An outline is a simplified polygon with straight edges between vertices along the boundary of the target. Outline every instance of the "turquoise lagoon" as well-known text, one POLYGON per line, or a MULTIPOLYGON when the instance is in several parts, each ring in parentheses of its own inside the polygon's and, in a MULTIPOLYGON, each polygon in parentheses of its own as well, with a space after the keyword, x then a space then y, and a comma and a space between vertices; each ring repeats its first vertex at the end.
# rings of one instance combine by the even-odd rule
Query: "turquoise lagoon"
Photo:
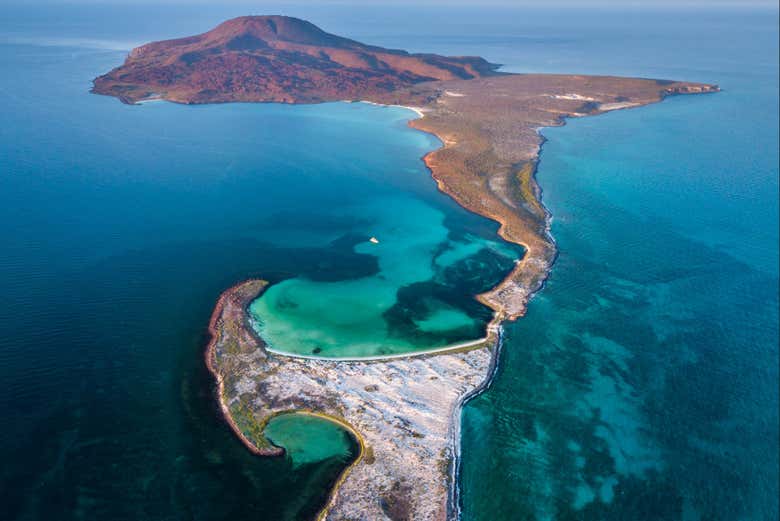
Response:
POLYGON ((311 167, 291 167, 304 173, 287 172, 275 177, 275 190, 289 190, 281 206, 277 198, 271 201, 273 212, 256 226, 262 240, 282 249, 311 250, 313 267, 292 276, 271 272, 266 275, 273 283, 249 308, 257 332, 274 350, 309 356, 340 357, 370 357, 431 349, 482 337, 493 314, 474 299, 474 295, 491 288, 507 274, 523 250, 494 237, 496 226, 469 214, 438 193, 420 157, 438 143, 434 138, 415 131, 397 131, 414 114, 404 109, 363 105, 332 104, 298 109, 343 127, 346 113, 365 126, 379 113, 392 124, 370 147, 360 142, 364 155, 369 147, 380 157, 370 157, 368 164, 328 164, 318 157, 311 167), (350 259, 325 258, 316 249, 334 251, 350 259), (363 263, 357 271, 349 264, 363 263))
POLYGON ((309 414, 297 413, 285 413, 272 417, 264 429, 265 436, 274 444, 285 449, 287 458, 291 460, 294 467, 317 463, 333 458, 340 458, 344 464, 354 460, 359 450, 358 443, 351 434, 338 424, 326 418, 309 414))
MULTIPOLYGON (((261 337, 275 350, 309 356, 358 357, 380 356, 440 347, 456 342, 481 337, 484 332, 486 313, 474 318, 458 301, 467 301, 473 295, 463 291, 458 282, 468 276, 480 278, 483 273, 491 273, 489 261, 494 261, 499 269, 508 270, 518 251, 497 241, 466 234, 456 240, 445 224, 445 213, 414 198, 386 197, 337 208, 326 216, 329 221, 359 223, 360 229, 370 232, 373 242, 364 234, 354 246, 355 253, 376 258, 378 271, 369 276, 339 281, 317 280, 301 277, 285 280, 272 286, 249 307, 253 321, 261 337)), ((497 278, 487 278, 486 284, 496 284, 497 278)), ((469 285, 471 292, 479 288, 469 285)))

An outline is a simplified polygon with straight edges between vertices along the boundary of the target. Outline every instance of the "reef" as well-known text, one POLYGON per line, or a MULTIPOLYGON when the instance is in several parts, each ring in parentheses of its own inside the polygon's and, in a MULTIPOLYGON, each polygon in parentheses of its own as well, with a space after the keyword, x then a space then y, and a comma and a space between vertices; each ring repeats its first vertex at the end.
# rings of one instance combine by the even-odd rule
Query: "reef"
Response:
POLYGON ((94 80, 93 92, 115 96, 128 104, 156 98, 182 103, 251 102, 311 103, 329 101, 359 101, 411 107, 422 117, 409 121, 412 127, 436 135, 444 145, 423 158, 440 188, 466 209, 499 222, 502 238, 525 247, 525 254, 498 287, 476 297, 495 312, 483 342, 442 352, 416 354, 384 360, 334 360, 285 356, 269 352, 250 324, 246 307, 264 290, 265 282, 251 279, 228 290, 221 297, 212 316, 206 362, 217 381, 220 406, 229 425, 249 450, 258 455, 277 456, 284 452, 263 437, 264 424, 276 413, 294 410, 322 413, 349 426, 361 442, 361 456, 342 476, 320 515, 329 519, 443 520, 457 517, 456 476, 461 404, 487 385, 495 367, 501 321, 522 317, 530 297, 542 287, 556 257, 555 243, 549 233, 549 217, 534 177, 543 140, 538 129, 563 124, 566 118, 588 116, 655 103, 670 95, 717 92, 715 85, 664 80, 576 75, 504 74, 482 58, 413 54, 366 45, 330 34, 305 21, 280 16, 237 17, 202 35, 144 45, 132 51, 123 65, 94 80))

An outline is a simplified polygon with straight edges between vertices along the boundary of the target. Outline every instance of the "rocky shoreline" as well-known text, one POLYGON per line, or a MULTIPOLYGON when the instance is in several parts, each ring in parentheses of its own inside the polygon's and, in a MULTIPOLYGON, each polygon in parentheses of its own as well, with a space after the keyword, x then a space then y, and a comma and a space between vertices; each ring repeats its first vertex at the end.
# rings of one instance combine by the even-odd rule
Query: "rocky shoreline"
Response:
POLYGON ((523 315, 528 301, 544 284, 556 256, 555 243, 549 232, 550 214, 541 202, 541 191, 535 179, 543 137, 537 132, 540 128, 564 125, 566 118, 599 115, 610 111, 638 107, 661 101, 669 95, 718 92, 718 86, 681 82, 614 77, 522 74, 461 81, 435 82, 420 85, 385 102, 389 104, 409 105, 412 100, 425 116, 410 121, 410 126, 437 136, 444 146, 426 155, 423 159, 440 189, 466 209, 495 221, 499 224, 498 234, 505 240, 523 246, 526 252, 513 271, 492 290, 477 296, 482 303, 493 309, 499 320, 514 320, 523 315))
MULTIPOLYGON (((217 302, 210 318, 208 329, 210 339, 205 350, 204 357, 206 366, 215 380, 215 393, 222 416, 231 429, 241 442, 251 453, 261 456, 282 456, 286 452, 282 448, 271 446, 261 448, 247 437, 233 418, 223 398, 225 394, 225 377, 217 368, 217 347, 220 343, 225 332, 225 320, 244 321, 243 312, 239 315, 235 315, 230 317, 226 316, 226 307, 228 300, 239 299, 239 308, 245 310, 247 303, 241 298, 242 290, 246 283, 240 283, 223 292, 217 302)), ((252 335, 252 328, 245 328, 246 335, 252 335)), ((266 287, 264 281, 262 287, 266 287)), ((235 307, 230 311, 235 311, 235 307)))
POLYGON ((566 118, 604 113, 598 105, 612 103, 617 97, 609 92, 620 86, 633 94, 625 108, 654 103, 675 92, 655 81, 615 78, 508 76, 500 78, 423 85, 395 100, 375 100, 379 103, 408 105, 412 100, 424 116, 409 122, 411 127, 435 134, 445 145, 423 157, 440 190, 469 210, 499 222, 502 238, 523 246, 527 252, 509 275, 494 289, 476 297, 496 312, 484 343, 470 348, 383 360, 359 361, 309 359, 269 353, 248 323, 246 307, 266 286, 262 281, 247 281, 226 291, 219 300, 211 320, 212 338, 206 360, 216 379, 221 410, 241 441, 256 455, 278 455, 284 453, 262 437, 262 427, 273 414, 293 410, 315 411, 342 420, 360 436, 365 448, 357 461, 342 475, 320 517, 330 519, 452 519, 458 516, 457 478, 461 406, 488 386, 497 364, 499 323, 521 317, 531 296, 542 287, 557 253, 549 230, 549 214, 540 202, 541 192, 534 179, 542 139, 537 128, 564 124, 566 118), (508 120, 497 111, 508 111, 493 96, 521 111, 508 120), (580 96, 593 100, 589 114, 582 113, 580 96), (561 94, 576 89, 577 96, 561 94))
POLYGON ((261 102, 308 103, 350 100, 411 107, 422 117, 409 121, 410 127, 436 135, 444 145, 422 158, 440 189, 467 210, 498 222, 498 234, 505 240, 523 246, 525 253, 500 285, 475 297, 495 312, 482 344, 377 360, 345 360, 297 357, 268 351, 249 323, 246 307, 267 287, 263 280, 248 280, 229 289, 219 299, 210 320, 206 364, 215 378, 217 396, 223 416, 242 443, 255 455, 278 456, 285 452, 263 437, 264 424, 275 414, 298 410, 321 414, 347 425, 361 439, 361 456, 340 479, 319 517, 328 519, 405 520, 442 520, 458 517, 456 483, 461 406, 488 386, 496 368, 500 322, 523 316, 529 299, 542 287, 556 257, 556 246, 549 232, 550 215, 541 202, 541 191, 535 179, 541 144, 540 128, 563 125, 567 117, 582 117, 655 103, 670 95, 718 92, 718 86, 676 81, 600 76, 498 73, 495 65, 476 57, 447 57, 383 49, 328 34, 306 21, 285 17, 237 17, 202 35, 148 44, 133 51, 123 65, 94 80, 93 92, 114 96, 129 104, 159 98, 180 103, 261 102))
POLYGON ((219 300, 212 317, 213 333, 206 352, 206 362, 217 383, 217 397, 228 424, 242 442, 258 455, 282 455, 263 435, 263 427, 273 415, 290 411, 314 412, 343 423, 356 433, 362 446, 361 455, 343 474, 320 515, 324 519, 420 519, 443 520, 453 518, 455 505, 451 500, 449 476, 454 474, 456 432, 462 399, 485 385, 485 379, 492 371, 497 334, 493 334, 483 346, 433 355, 422 353, 388 361, 348 361, 303 359, 269 353, 252 329, 247 316, 247 307, 267 286, 263 280, 248 280, 225 291, 219 300))
POLYGON ((284 452, 263 438, 262 427, 274 414, 296 410, 317 412, 347 424, 361 438, 362 454, 341 476, 319 518, 388 520, 417 519, 444 520, 459 517, 457 482, 459 459, 460 416, 462 405, 488 387, 496 369, 501 321, 521 317, 531 296, 542 287, 557 254, 549 230, 549 214, 540 201, 541 192, 534 178, 541 143, 539 127, 563 125, 566 118, 604 113, 598 105, 612 103, 617 96, 608 92, 620 84, 633 95, 623 109, 657 102, 673 92, 654 80, 543 76, 545 91, 540 94, 537 76, 507 76, 502 78, 426 85, 394 103, 382 99, 386 104, 408 105, 411 97, 424 116, 409 122, 411 127, 435 134, 445 145, 423 158, 439 188, 466 209, 497 221, 502 238, 525 247, 525 256, 496 288, 476 297, 495 311, 483 344, 433 353, 420 353, 384 360, 343 360, 295 357, 268 351, 248 322, 247 307, 265 288, 266 283, 255 279, 232 287, 220 297, 209 325, 212 338, 207 351, 207 365, 216 379, 218 399, 225 418, 242 443, 257 455, 280 455, 284 452), (516 119, 503 119, 496 111, 507 111, 492 95, 522 108, 516 119), (595 100, 588 114, 582 113, 580 96, 595 100), (575 86, 577 96, 559 95, 575 86), (470 160, 482 157, 481 171, 470 160), (428 100, 419 104, 421 94, 428 100))

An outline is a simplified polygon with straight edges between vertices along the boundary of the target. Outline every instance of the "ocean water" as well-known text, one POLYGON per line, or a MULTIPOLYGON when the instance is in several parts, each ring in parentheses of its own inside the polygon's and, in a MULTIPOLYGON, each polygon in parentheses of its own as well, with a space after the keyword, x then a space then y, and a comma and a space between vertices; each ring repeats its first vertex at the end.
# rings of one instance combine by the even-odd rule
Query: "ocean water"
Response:
POLYGON ((396 129, 402 111, 373 112, 373 108, 343 105, 302 108, 291 116, 275 106, 187 108, 163 103, 132 108, 86 92, 91 77, 120 60, 122 54, 82 48, 4 45, 0 51, 3 90, 11 95, 3 105, 1 208, 4 238, 0 284, 3 288, 0 409, 3 420, 0 480, 4 519, 293 519, 312 516, 320 507, 330 486, 357 449, 337 447, 325 458, 300 464, 288 458, 259 458, 249 455, 220 420, 202 357, 208 318, 219 292, 243 278, 263 275, 280 279, 300 273, 339 275, 335 266, 348 276, 372 272, 376 263, 341 245, 277 246, 262 239, 264 222, 297 199, 295 188, 273 179, 286 176, 315 185, 320 174, 346 185, 361 167, 378 172, 370 142, 360 144, 365 153, 351 156, 353 169, 327 170, 343 162, 346 145, 318 149, 316 143, 387 133, 412 161, 421 141, 396 129), (300 139, 314 143, 290 161, 300 139))
POLYGON ((543 130, 546 141, 538 174, 560 254, 546 286, 530 305, 527 316, 508 326, 499 372, 490 390, 469 404, 463 414, 462 506, 464 519, 769 520, 778 519, 778 12, 723 11, 706 13, 677 12, 607 13, 557 25, 567 41, 541 40, 506 60, 525 70, 568 70, 698 80, 721 84, 722 94, 671 98, 658 105, 572 121, 565 127, 543 130))
MULTIPOLYGON (((420 157, 438 146, 436 138, 405 126, 414 113, 406 109, 342 103, 294 107, 270 104, 232 104, 190 107, 161 102, 132 107, 88 92, 90 79, 122 62, 124 42, 164 37, 145 32, 145 17, 134 11, 138 25, 115 29, 111 39, 104 39, 105 22, 127 13, 127 8, 83 9, 72 6, 55 15, 46 10, 8 9, 1 20, 0 65, 3 123, 0 127, 0 219, 3 239, 0 278, 4 296, 0 318, 0 415, 3 419, 0 480, 4 519, 302 519, 319 510, 334 480, 358 452, 339 426, 292 415, 273 423, 271 433, 292 455, 286 458, 258 458, 247 453, 219 417, 202 357, 208 318, 220 292, 244 278, 261 276, 273 283, 256 318, 277 348, 309 354, 345 355, 421 349, 481 337, 492 313, 472 297, 499 282, 523 251, 496 238, 496 224, 467 212, 438 191, 420 157), (320 332, 328 338, 284 338, 295 329, 320 332), (306 439, 317 440, 317 451, 300 450, 306 439)), ((180 27, 181 35, 198 30, 180 27)))
MULTIPOLYGON (((248 13, 248 6, 149 7, 3 4, 0 8, 0 220, 2 228, 0 342, 1 498, 8 519, 304 519, 316 512, 354 450, 343 444, 345 433, 289 421, 287 445, 309 435, 326 440, 322 453, 277 459, 251 457, 218 417, 201 357, 207 320, 219 292, 245 277, 264 276, 276 284, 252 308, 279 349, 327 355, 372 353, 430 347, 479 336, 489 313, 467 296, 498 279, 516 250, 496 241, 494 225, 462 210, 436 191, 418 157, 438 144, 433 138, 404 128, 409 111, 353 104, 300 107, 269 105, 179 106, 163 103, 132 107, 87 93, 90 78, 120 63, 127 49, 145 41, 200 32, 231 16, 248 13), (425 217, 425 233, 403 219, 406 210, 425 217), (347 308, 373 297, 377 306, 356 316, 347 308), (399 247, 415 251, 411 260, 393 258, 399 247), (341 306, 316 301, 324 288, 341 306), (313 324, 324 336, 305 336, 303 324, 313 324), (312 310, 329 312, 310 323, 312 310)), ((549 282, 531 304, 527 316, 508 326, 499 372, 490 390, 464 408, 461 496, 464 519, 776 519, 778 483, 778 270, 777 10, 621 10, 485 8, 381 7, 263 4, 262 11, 302 16, 331 31, 378 45, 452 54, 479 54, 514 71, 616 74, 718 82, 725 90, 719 95, 673 98, 658 105, 574 121, 564 128, 548 129, 539 176, 561 254, 549 282)))

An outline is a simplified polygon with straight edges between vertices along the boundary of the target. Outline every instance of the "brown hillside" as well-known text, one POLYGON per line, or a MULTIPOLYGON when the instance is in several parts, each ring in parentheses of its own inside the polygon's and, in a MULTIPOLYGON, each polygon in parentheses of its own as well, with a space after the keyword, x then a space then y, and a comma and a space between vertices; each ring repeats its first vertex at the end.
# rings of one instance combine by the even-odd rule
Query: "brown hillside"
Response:
POLYGON ((438 80, 469 79, 494 74, 497 66, 477 57, 448 57, 431 54, 411 54, 404 51, 371 46, 325 32, 307 21, 283 16, 245 16, 226 21, 210 31, 196 36, 150 43, 134 49, 123 65, 94 80, 94 92, 117 96, 130 103, 154 95, 181 102, 246 101, 312 102, 360 98, 370 94, 384 93, 425 81, 438 80), (221 93, 216 101, 215 93, 221 93))

